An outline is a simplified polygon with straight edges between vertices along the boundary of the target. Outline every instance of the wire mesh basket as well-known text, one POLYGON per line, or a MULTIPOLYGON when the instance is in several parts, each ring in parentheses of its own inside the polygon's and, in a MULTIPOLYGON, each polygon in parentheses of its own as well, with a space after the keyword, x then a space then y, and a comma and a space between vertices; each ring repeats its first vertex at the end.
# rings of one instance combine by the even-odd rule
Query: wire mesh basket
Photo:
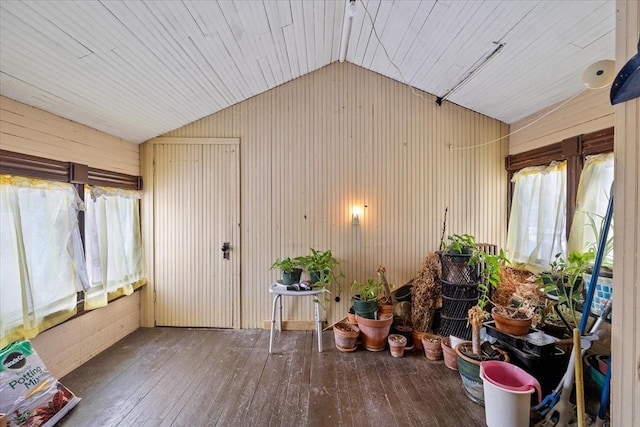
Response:
POLYGON ((449 298, 454 299, 477 299, 479 294, 478 291, 478 284, 461 284, 453 283, 443 280, 441 281, 442 287, 442 295, 449 298))
POLYGON ((464 318, 454 318, 448 317, 441 313, 440 320, 440 326, 438 330, 438 334, 442 336, 447 336, 452 335, 459 338, 466 340, 471 340, 472 334, 472 330, 471 326, 467 322, 467 317, 465 313, 464 318))
POLYGON ((449 318, 458 319, 466 319, 468 310, 477 304, 479 298, 463 299, 454 299, 447 297, 443 295, 442 299, 442 303, 441 314, 449 318))
POLYGON ((480 264, 468 265, 472 255, 466 254, 458 254, 454 255, 442 253, 441 252, 440 257, 442 269, 442 280, 450 283, 463 284, 476 284, 479 282, 480 274, 480 264))

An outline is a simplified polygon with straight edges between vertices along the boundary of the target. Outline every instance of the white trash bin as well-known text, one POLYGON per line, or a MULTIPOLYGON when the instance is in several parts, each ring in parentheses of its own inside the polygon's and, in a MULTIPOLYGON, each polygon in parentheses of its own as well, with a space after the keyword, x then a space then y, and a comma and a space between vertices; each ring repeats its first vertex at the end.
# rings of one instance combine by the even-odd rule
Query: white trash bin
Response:
POLYGON ((541 389, 538 381, 524 370, 510 363, 498 361, 487 361, 480 364, 480 377, 483 381, 484 401, 486 422, 488 427, 528 427, 530 423, 531 395, 536 390, 539 402, 541 398, 541 389))

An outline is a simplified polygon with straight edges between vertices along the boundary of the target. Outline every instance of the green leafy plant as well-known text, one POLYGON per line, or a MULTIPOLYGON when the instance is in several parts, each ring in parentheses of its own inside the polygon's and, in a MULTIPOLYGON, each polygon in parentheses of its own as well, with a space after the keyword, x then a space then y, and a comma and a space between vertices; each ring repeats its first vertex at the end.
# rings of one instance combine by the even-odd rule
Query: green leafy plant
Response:
POLYGON ((561 253, 557 253, 554 260, 550 265, 550 270, 539 274, 538 279, 542 286, 543 291, 547 294, 557 296, 557 300, 558 304, 564 305, 568 308, 570 328, 578 325, 578 310, 582 305, 584 300, 583 296, 584 284, 583 275, 592 263, 595 257, 595 253, 590 251, 584 252, 573 251, 565 259, 561 253))
POLYGON ((447 237, 448 244, 443 247, 443 252, 450 254, 462 254, 471 255, 468 261, 468 265, 481 265, 481 272, 480 270, 481 281, 478 285, 479 295, 478 306, 484 311, 490 301, 491 289, 495 289, 499 284, 501 279, 500 275, 500 271, 503 265, 510 264, 510 262, 502 249, 496 255, 486 252, 478 247, 475 241, 475 236, 468 234, 455 234, 447 237))
POLYGON ((478 306, 485 311, 490 301, 491 290, 497 288, 501 281, 500 271, 503 266, 510 263, 503 250, 501 249, 497 255, 491 254, 476 248, 472 255, 470 262, 475 264, 480 263, 483 267, 481 271, 481 281, 478 285, 479 295, 478 306))
POLYGON ((339 265, 339 261, 335 258, 330 250, 322 251, 312 248, 310 248, 311 253, 307 255, 299 257, 300 265, 307 270, 316 284, 323 285, 334 283, 338 283, 338 278, 344 277, 344 273, 336 271, 336 267, 339 265))
POLYGON ((367 300, 376 300, 378 296, 383 290, 384 285, 380 282, 376 282, 374 279, 370 278, 364 282, 352 281, 351 286, 354 297, 358 296, 357 298, 364 301, 367 300))
POLYGON ((447 241, 446 245, 442 240, 441 249, 444 253, 456 254, 468 254, 472 253, 478 249, 475 240, 475 236, 468 234, 455 234, 447 236, 447 241))
POLYGON ((282 272, 291 272, 295 269, 301 267, 301 261, 300 257, 293 258, 287 257, 282 258, 277 258, 270 268, 271 270, 277 268, 282 272))
MULTIPOLYGON (((588 224, 595 238, 595 242, 591 242, 586 245, 586 251, 592 253, 594 258, 597 252, 600 240, 604 231, 605 217, 601 215, 591 213, 587 213, 588 224)), ((612 227, 612 223, 610 229, 606 230, 607 236, 603 250, 601 267, 611 272, 613 269, 613 255, 614 237, 611 229, 612 227)))

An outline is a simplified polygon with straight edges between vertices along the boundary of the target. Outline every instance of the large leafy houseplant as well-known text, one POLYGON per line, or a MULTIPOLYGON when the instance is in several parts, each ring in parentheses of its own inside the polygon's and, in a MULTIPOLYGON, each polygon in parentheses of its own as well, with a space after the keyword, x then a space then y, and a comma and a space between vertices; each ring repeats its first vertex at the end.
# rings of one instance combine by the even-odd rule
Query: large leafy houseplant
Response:
POLYGON ((338 283, 338 278, 344 277, 343 272, 337 272, 336 268, 339 264, 339 262, 333 255, 331 250, 321 251, 310 247, 310 254, 298 258, 300 265, 307 270, 310 276, 310 279, 313 284, 325 285, 333 283, 338 283))
MULTIPOLYGON (((310 253, 298 258, 300 264, 309 274, 312 285, 317 288, 321 287, 328 293, 330 293, 328 286, 334 284, 338 287, 338 291, 335 297, 335 301, 339 303, 342 289, 341 284, 338 279, 344 277, 343 271, 337 271, 337 267, 340 263, 333 255, 331 250, 322 251, 310 247, 310 253)), ((325 293, 325 297, 322 303, 326 310, 325 302, 326 304, 329 300, 325 293)))
POLYGON ((568 329, 572 329, 578 325, 579 319, 579 311, 582 307, 584 299, 583 293, 584 289, 584 281, 583 276, 595 258, 595 254, 591 251, 583 252, 573 251, 565 259, 561 253, 557 253, 553 262, 550 263, 550 269, 539 274, 538 280, 542 287, 544 293, 557 300, 558 305, 566 307, 565 312, 564 320, 567 324, 568 329))

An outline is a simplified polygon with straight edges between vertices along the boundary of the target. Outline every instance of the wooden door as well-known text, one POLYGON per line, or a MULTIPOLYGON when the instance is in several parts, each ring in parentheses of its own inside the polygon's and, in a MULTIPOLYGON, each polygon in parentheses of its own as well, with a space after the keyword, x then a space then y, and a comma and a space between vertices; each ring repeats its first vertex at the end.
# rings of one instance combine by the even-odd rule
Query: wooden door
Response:
POLYGON ((159 326, 206 327, 239 327, 239 264, 240 260, 239 211, 239 145, 237 139, 177 140, 172 138, 172 143, 154 145, 154 210, 155 322, 159 326), (220 249, 228 241, 229 250, 226 254, 220 249))

